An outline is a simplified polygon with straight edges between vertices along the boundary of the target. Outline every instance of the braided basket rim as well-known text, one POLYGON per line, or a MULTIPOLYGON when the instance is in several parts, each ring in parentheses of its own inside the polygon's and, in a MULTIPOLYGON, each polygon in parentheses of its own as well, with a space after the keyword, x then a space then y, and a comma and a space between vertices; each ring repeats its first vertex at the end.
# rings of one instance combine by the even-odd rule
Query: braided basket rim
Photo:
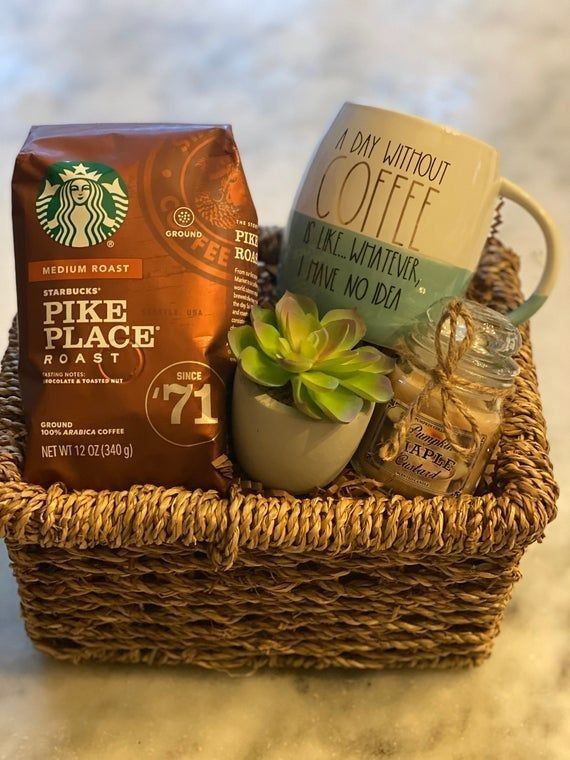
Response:
MULTIPOLYGON (((25 430, 20 403, 17 370, 17 332, 13 326, 0 377, 0 535, 11 545, 34 544, 43 547, 82 549, 95 546, 136 547, 176 544, 186 546, 206 544, 215 564, 229 568, 242 551, 277 551, 286 554, 316 551, 334 554, 357 552, 366 554, 395 553, 400 557, 434 554, 468 558, 512 552, 519 553, 531 542, 542 540, 546 525, 555 517, 558 489, 553 474, 527 324, 522 326, 523 346, 518 356, 521 369, 514 396, 505 404, 505 422, 494 473, 485 493, 473 495, 404 498, 377 493, 358 497, 326 495, 301 498, 288 498, 245 492, 236 483, 225 498, 216 492, 136 484, 126 491, 69 491, 61 483, 45 488, 22 481, 20 468, 24 453, 25 430)), ((491 236, 487 243, 470 295, 503 311, 521 302, 517 255, 491 236)), ((276 263, 280 241, 280 228, 262 228, 261 255, 269 270, 276 263)))

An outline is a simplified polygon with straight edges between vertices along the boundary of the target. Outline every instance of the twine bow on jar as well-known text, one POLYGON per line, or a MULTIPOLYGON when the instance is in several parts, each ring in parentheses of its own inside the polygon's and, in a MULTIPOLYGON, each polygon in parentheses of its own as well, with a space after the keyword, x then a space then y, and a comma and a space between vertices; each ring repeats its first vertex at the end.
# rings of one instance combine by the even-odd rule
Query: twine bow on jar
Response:
POLYGON ((482 439, 477 420, 460 396, 462 391, 467 391, 484 393, 489 391, 487 386, 469 381, 456 372, 459 363, 463 357, 472 347, 476 331, 473 317, 463 299, 456 298, 449 301, 442 313, 436 328, 435 335, 436 364, 430 372, 428 381, 404 414, 394 425, 389 438, 379 447, 379 455, 382 460, 391 461, 395 459, 405 443, 410 427, 417 415, 432 393, 440 393, 442 412, 441 417, 447 439, 452 447, 457 453, 468 456, 476 452, 481 445, 482 439), (463 445, 451 420, 455 412, 465 419, 472 435, 469 445, 463 445), (457 330, 461 320, 465 325, 465 335, 458 341, 457 330), (446 341, 442 335, 445 323, 449 323, 449 337, 446 341))

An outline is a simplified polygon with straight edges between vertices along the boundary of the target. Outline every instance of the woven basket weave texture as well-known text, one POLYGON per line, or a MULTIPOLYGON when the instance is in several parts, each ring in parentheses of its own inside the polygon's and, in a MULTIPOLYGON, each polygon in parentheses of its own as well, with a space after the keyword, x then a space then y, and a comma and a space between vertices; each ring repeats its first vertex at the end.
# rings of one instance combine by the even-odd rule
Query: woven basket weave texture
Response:
MULTIPOLYGON (((222 670, 268 666, 380 668, 401 666, 450 667, 478 663, 489 655, 526 546, 543 538, 545 526, 555 517, 557 489, 553 476, 527 326, 518 358, 522 370, 513 397, 507 402, 505 422, 495 463, 476 495, 407 499, 370 490, 365 482, 303 499, 247 491, 237 482, 226 499, 216 493, 141 485, 122 492, 68 492, 60 483, 45 489, 22 481, 20 471, 25 443, 17 375, 17 333, 13 329, 0 380, 0 535, 4 536, 18 585, 26 631, 38 649, 62 660, 144 663, 191 663, 222 670)), ((517 256, 491 236, 468 295, 503 312, 521 301, 517 256)), ((262 234, 260 280, 262 301, 272 298, 281 232, 267 227, 262 234)))

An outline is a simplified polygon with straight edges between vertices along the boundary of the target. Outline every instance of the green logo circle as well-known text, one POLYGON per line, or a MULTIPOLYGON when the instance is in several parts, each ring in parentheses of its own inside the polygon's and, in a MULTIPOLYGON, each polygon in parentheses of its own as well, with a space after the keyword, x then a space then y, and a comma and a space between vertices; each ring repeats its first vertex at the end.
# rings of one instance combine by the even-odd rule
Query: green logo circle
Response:
POLYGON ((36 201, 36 210, 39 222, 45 232, 56 242, 71 247, 87 247, 104 242, 118 230, 125 218, 128 208, 128 195, 126 185, 116 171, 107 165, 84 161, 66 161, 51 164, 41 184, 36 201))

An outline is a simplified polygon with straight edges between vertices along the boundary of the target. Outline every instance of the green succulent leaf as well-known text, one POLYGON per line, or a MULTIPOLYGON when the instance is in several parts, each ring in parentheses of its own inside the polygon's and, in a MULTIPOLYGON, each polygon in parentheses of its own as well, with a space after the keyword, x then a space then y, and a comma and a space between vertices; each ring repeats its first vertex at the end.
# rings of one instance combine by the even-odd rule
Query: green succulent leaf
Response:
POLYGON ((322 327, 318 332, 318 339, 323 346, 319 354, 319 360, 324 360, 344 351, 351 349, 360 339, 360 331, 356 323, 350 320, 338 320, 328 324, 326 327, 322 327))
POLYGON ((308 389, 304 386, 300 376, 294 376, 291 381, 292 386, 294 403, 298 410, 304 414, 314 419, 322 420, 324 416, 321 410, 318 406, 312 399, 309 394, 308 389))
POLYGON ((330 358, 318 362, 318 368, 323 371, 339 376, 349 375, 359 371, 387 374, 391 372, 395 364, 394 360, 373 347, 369 346, 364 346, 357 349, 345 351, 335 355, 330 358))
POLYGON ((364 336, 366 332, 366 324, 363 318, 358 313, 356 309, 334 309, 326 313, 321 320, 321 325, 326 326, 337 321, 345 321, 347 320, 355 323, 357 332, 360 336, 357 340, 361 340, 364 336))
POLYGON ((381 355, 372 363, 359 368, 359 371, 378 374, 390 375, 395 366, 395 360, 388 356, 381 355))
POLYGON ((252 322, 263 322, 271 325, 277 328, 277 320, 275 310, 271 308, 266 308, 259 306, 254 306, 251 310, 251 318, 252 322))
POLYGON ((314 390, 307 387, 307 392, 327 418, 345 423, 351 422, 358 414, 361 410, 364 403, 362 398, 348 390, 339 386, 336 390, 314 390))
POLYGON ((259 320, 253 320, 253 328, 259 347, 263 350, 265 354, 274 359, 280 356, 280 336, 277 328, 270 324, 259 320))
POLYGON ((298 374, 308 371, 313 365, 313 361, 300 353, 289 350, 287 354, 283 354, 279 360, 278 359, 280 365, 289 372, 298 374))
POLYGON ((256 346, 257 344, 255 333, 252 327, 248 325, 242 325, 244 326, 235 327, 230 330, 228 334, 228 340, 230 348, 236 358, 240 358, 243 351, 249 346, 256 346))
POLYGON ((339 380, 333 376, 317 371, 308 371, 302 373, 300 376, 304 384, 309 388, 318 390, 323 389, 333 390, 339 387, 339 380))
POLYGON ((282 325, 281 318, 284 312, 292 311, 301 315, 311 315, 315 320, 319 321, 318 309, 314 300, 307 296, 298 294, 294 294, 289 291, 285 291, 285 293, 277 303, 275 309, 276 316, 279 324, 282 325))
POLYGON ((364 366, 369 364, 371 365, 378 366, 382 365, 390 372, 393 368, 396 361, 373 346, 361 346, 350 352, 353 358, 364 366))
POLYGON ((286 335, 287 325, 287 318, 293 314, 300 316, 304 315, 304 312, 299 305, 294 295, 287 290, 275 305, 275 313, 277 321, 277 325, 281 335, 286 335))
POLYGON ((299 347, 299 353, 314 363, 317 359, 318 355, 318 347, 314 337, 316 333, 312 333, 302 340, 299 347))
POLYGON ((277 303, 275 311, 279 330, 288 341, 293 349, 298 351, 304 338, 319 327, 318 312, 315 303, 309 297, 294 295, 287 291, 277 303))
POLYGON ((303 339, 300 345, 300 352, 316 361, 326 346, 328 339, 328 333, 323 329, 318 328, 303 339))
POLYGON ((280 358, 279 359, 279 363, 286 369, 291 372, 298 373, 304 372, 312 367, 314 362, 312 358, 305 355, 301 352, 292 349, 289 343, 286 339, 280 338, 279 349, 280 358))
POLYGON ((278 364, 273 361, 260 350, 253 346, 247 346, 242 352, 240 356, 240 364, 245 374, 253 381, 261 385, 269 387, 280 387, 284 385, 291 379, 291 375, 278 364))
POLYGON ((376 374, 368 372, 359 372, 352 375, 340 379, 341 386, 357 394, 361 397, 369 401, 376 402, 387 402, 393 395, 393 390, 389 379, 384 374, 376 374))
POLYGON ((385 354, 376 348, 371 346, 362 346, 354 351, 354 355, 357 361, 362 365, 358 368, 368 372, 376 372, 384 374, 391 373, 395 365, 395 360, 391 357, 385 354))

